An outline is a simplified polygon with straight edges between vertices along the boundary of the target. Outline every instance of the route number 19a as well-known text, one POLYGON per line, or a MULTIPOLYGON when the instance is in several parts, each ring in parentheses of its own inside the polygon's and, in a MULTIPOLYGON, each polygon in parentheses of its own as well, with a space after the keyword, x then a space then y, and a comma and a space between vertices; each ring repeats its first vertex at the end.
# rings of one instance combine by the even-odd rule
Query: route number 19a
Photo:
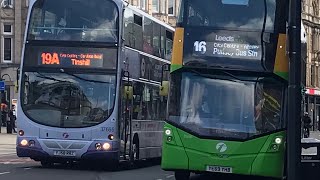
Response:
POLYGON ((200 52, 205 53, 206 51, 206 42, 204 41, 195 41, 194 43, 194 47, 196 52, 200 52))

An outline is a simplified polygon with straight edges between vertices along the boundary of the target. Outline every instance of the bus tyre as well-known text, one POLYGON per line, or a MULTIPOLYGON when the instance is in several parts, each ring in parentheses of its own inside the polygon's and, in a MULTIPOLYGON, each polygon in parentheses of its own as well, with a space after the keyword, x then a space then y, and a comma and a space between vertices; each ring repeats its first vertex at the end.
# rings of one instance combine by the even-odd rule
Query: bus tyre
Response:
POLYGON ((178 180, 189 180, 190 176, 190 172, 186 171, 176 171, 175 174, 175 179, 178 180))
POLYGON ((131 156, 130 154, 130 159, 131 163, 133 163, 137 161, 138 159, 139 161, 139 143, 137 139, 136 138, 133 142, 131 156))
POLYGON ((53 162, 46 160, 42 160, 41 163, 42 167, 47 168, 49 168, 53 166, 53 162))

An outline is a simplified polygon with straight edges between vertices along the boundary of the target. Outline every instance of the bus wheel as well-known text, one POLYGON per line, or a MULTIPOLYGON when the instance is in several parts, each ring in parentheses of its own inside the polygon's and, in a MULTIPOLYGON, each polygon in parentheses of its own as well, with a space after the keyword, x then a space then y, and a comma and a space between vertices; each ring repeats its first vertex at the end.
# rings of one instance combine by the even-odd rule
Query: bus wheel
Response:
POLYGON ((54 163, 48 160, 42 160, 41 163, 42 167, 47 168, 49 168, 53 166, 54 164, 54 163))
POLYGON ((130 158, 131 163, 133 163, 138 160, 139 160, 139 144, 138 140, 135 139, 132 146, 132 152, 130 158))
POLYGON ((176 171, 175 174, 175 179, 178 180, 189 180, 190 176, 190 172, 186 171, 176 171))

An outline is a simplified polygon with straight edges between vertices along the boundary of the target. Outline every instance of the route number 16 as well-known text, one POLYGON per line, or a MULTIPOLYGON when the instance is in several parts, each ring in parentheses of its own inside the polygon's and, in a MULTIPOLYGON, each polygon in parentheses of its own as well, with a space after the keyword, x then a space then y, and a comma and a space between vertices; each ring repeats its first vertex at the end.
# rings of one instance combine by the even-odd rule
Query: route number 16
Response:
POLYGON ((200 52, 205 53, 206 51, 206 42, 204 41, 195 41, 194 43, 194 47, 196 52, 200 52))

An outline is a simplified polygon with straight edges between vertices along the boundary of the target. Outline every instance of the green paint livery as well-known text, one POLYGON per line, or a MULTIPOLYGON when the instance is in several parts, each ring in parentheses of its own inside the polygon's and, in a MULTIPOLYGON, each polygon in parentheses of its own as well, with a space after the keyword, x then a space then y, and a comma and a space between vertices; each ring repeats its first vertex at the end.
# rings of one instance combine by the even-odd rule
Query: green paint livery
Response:
POLYGON ((182 65, 175 64, 171 64, 171 67, 170 72, 173 72, 183 67, 182 66, 182 65))
POLYGON ((241 142, 233 141, 225 141, 206 139, 200 139, 167 123, 166 122, 164 130, 171 130, 171 135, 167 136, 164 132, 164 137, 162 157, 162 168, 165 170, 181 170, 198 171, 202 172, 206 170, 207 165, 211 166, 232 167, 232 173, 236 174, 261 176, 279 178, 283 177, 284 162, 283 164, 284 156, 284 141, 279 145, 274 142, 276 138, 284 139, 285 135, 283 131, 241 142), (225 143, 227 147, 226 151, 222 153, 219 152, 216 147, 219 142, 225 143), (171 137, 171 141, 167 141, 169 136, 171 137))
POLYGON ((275 72, 275 74, 281 77, 286 80, 288 80, 288 77, 289 73, 287 72, 275 72))

